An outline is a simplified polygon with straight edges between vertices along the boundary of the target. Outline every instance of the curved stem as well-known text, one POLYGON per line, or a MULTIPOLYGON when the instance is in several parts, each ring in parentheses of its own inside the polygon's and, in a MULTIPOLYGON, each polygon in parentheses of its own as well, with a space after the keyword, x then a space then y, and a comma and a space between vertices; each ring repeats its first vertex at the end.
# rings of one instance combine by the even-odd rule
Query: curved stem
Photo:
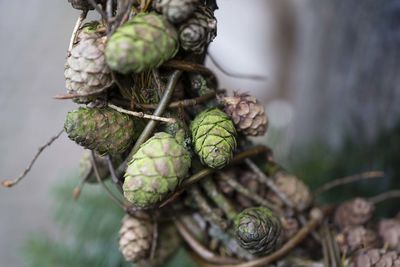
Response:
POLYGON ((391 198, 400 198, 400 190, 392 190, 380 194, 370 198, 368 200, 375 205, 379 203, 387 200, 391 198))

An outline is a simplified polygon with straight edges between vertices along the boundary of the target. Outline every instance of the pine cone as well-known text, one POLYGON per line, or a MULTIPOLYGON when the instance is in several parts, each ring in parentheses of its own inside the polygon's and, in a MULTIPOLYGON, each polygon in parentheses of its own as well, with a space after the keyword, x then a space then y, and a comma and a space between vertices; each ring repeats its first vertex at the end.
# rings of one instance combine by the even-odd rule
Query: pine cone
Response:
POLYGON ((236 138, 235 140, 236 131, 233 124, 226 114, 219 109, 215 108, 215 109, 206 110, 197 115, 190 125, 194 147, 195 152, 199 155, 201 162, 209 167, 219 169, 227 165, 233 157, 233 153, 236 148, 236 138))
POLYGON ((133 72, 138 73, 150 69, 158 67, 177 53, 178 49, 178 38, 177 33, 174 27, 168 23, 164 17, 155 13, 140 13, 119 28, 111 37, 107 44, 105 53, 107 64, 114 70, 125 74, 129 72, 133 72))
POLYGON ((216 36, 217 32, 217 21, 212 11, 206 7, 201 6, 194 12, 192 17, 179 27, 179 38, 181 46, 184 50, 196 53, 201 54, 209 43, 213 41, 216 36))
POLYGON ((300 227, 299 222, 293 217, 285 216, 281 216, 280 219, 282 227, 283 238, 284 240, 288 240, 295 235, 298 231, 300 227))
POLYGON ((376 246, 379 242, 377 234, 373 231, 369 229, 367 229, 363 226, 348 226, 350 227, 345 227, 343 231, 336 235, 336 240, 339 246, 339 247, 343 254, 347 255, 359 249, 364 248, 372 248, 376 246))
MULTIPOLYGON (((276 185, 279 190, 287 196, 290 201, 294 204, 297 210, 302 211, 309 207, 312 201, 312 195, 307 185, 301 180, 297 177, 293 175, 287 173, 283 171, 280 171, 275 174, 274 179, 276 185)), ((270 198, 278 204, 282 204, 280 199, 278 199, 276 195, 270 193, 270 198)))
POLYGON ((124 194, 127 200, 139 207, 144 208, 148 208, 161 201, 169 194, 175 190, 178 185, 187 174, 191 164, 190 154, 186 150, 172 135, 162 132, 156 134, 141 146, 137 153, 132 157, 125 174, 125 180, 123 186, 124 194))
POLYGON ((171 23, 177 24, 181 23, 189 18, 193 13, 196 9, 199 3, 199 0, 155 0, 154 4, 157 11, 162 13, 171 23))
POLYGON ((280 242, 281 230, 282 227, 279 218, 268 209, 263 207, 252 207, 244 210, 238 214, 234 221, 235 229, 235 236, 241 246, 246 249, 251 253, 255 255, 268 254, 274 251, 278 246, 280 242))
POLYGON ((100 155, 109 154, 120 154, 130 147, 136 138, 142 127, 141 121, 133 120, 127 115, 118 112, 109 108, 85 108, 81 107, 81 108, 68 113, 65 121, 64 128, 70 139, 76 142, 80 145, 88 149, 97 151, 100 155))
POLYGON ((159 227, 159 235, 156 246, 155 255, 154 259, 149 259, 143 260, 137 263, 135 267, 160 267, 165 265, 168 260, 178 249, 182 242, 178 231, 173 223, 167 224, 161 224, 159 227))
POLYGON ((400 256, 397 252, 378 249, 370 249, 368 250, 362 251, 355 256, 354 263, 355 267, 400 267, 400 256))
POLYGON ((362 198, 356 198, 340 205, 337 209, 334 216, 335 223, 342 229, 347 226, 353 226, 362 225, 366 223, 371 217, 373 213, 374 209, 373 204, 362 198))
MULTIPOLYGON (((106 37, 101 37, 95 33, 95 28, 101 24, 95 22, 95 24, 91 24, 81 30, 81 32, 78 36, 80 40, 71 50, 71 52, 67 59, 64 74, 66 82, 66 86, 68 93, 75 94, 84 94, 93 93, 111 84, 112 80, 111 71, 105 62, 104 50, 105 50, 106 37)), ((87 103, 93 100, 93 97, 81 97, 75 101, 81 103, 87 103)))
POLYGON ((256 98, 247 94, 241 94, 235 93, 233 97, 225 97, 221 100, 225 107, 225 111, 234 123, 239 132, 249 136, 260 136, 265 134, 268 125, 268 121, 262 104, 258 102, 256 98))
POLYGON ((385 245, 388 245, 390 249, 392 249, 396 250, 400 253, 400 220, 394 219, 384 219, 379 222, 378 230, 379 228, 379 234, 383 241, 385 245))
POLYGON ((146 259, 149 255, 151 248, 153 237, 153 226, 151 222, 137 219, 133 217, 126 215, 123 219, 121 228, 119 232, 119 248, 126 261, 131 262, 135 262, 146 259))

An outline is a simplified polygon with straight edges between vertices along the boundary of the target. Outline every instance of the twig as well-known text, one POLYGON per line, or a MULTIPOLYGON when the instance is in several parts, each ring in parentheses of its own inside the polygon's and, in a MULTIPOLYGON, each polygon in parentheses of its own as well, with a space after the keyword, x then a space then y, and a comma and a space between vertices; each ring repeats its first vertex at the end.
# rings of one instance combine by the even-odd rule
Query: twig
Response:
POLYGON ((138 112, 127 110, 117 106, 110 103, 109 102, 108 107, 109 107, 122 113, 141 118, 160 121, 168 123, 174 123, 177 121, 173 118, 169 118, 161 117, 153 115, 146 114, 142 112, 138 112))
POLYGON ((111 179, 113 182, 117 187, 120 192, 123 192, 122 187, 122 183, 120 179, 116 176, 115 169, 113 165, 111 156, 109 154, 107 157, 107 161, 109 170, 111 177, 111 179))
POLYGON ((44 148, 51 146, 52 143, 59 138, 64 131, 64 129, 62 129, 58 134, 50 138, 50 139, 47 143, 40 147, 39 147, 38 151, 33 158, 26 169, 23 171, 21 175, 13 179, 8 179, 3 181, 2 184, 5 187, 11 187, 19 183, 30 171, 36 161, 39 157, 41 153, 46 149, 44 148))
POLYGON ((197 240, 196 239, 185 226, 178 218, 174 222, 180 234, 188 245, 201 257, 209 262, 211 262, 217 264, 233 264, 238 262, 238 261, 232 258, 222 257, 217 255, 210 251, 197 240))
POLYGON ((379 203, 387 200, 393 198, 400 198, 400 190, 390 190, 392 191, 387 191, 385 192, 370 198, 368 200, 375 205, 379 203))
POLYGON ((214 211, 208 203, 206 199, 202 194, 198 187, 197 186, 193 186, 190 190, 191 195, 198 206, 200 210, 204 215, 206 217, 214 224, 219 226, 222 229, 226 229, 228 226, 227 222, 224 220, 217 214, 214 211))
MULTIPOLYGON (((178 101, 173 102, 169 104, 168 108, 176 108, 194 106, 203 103, 215 97, 216 93, 217 92, 211 92, 195 98, 191 99, 186 99, 178 101)), ((141 109, 142 108, 149 109, 155 109, 157 106, 157 104, 140 104, 141 109)))
POLYGON ((208 56, 212 63, 223 73, 228 76, 243 79, 248 79, 260 81, 264 81, 268 79, 267 78, 263 76, 258 75, 244 74, 233 73, 229 71, 225 70, 225 68, 220 65, 216 59, 209 53, 207 53, 208 56))
POLYGON ((295 247, 307 237, 310 233, 313 230, 319 225, 322 219, 321 217, 315 217, 310 219, 307 225, 304 226, 289 240, 278 250, 271 254, 267 256, 263 257, 244 263, 228 265, 206 265, 212 267, 245 267, 267 266, 273 262, 281 258, 291 251, 295 247))
POLYGON ((317 189, 316 189, 314 194, 316 195, 316 196, 321 194, 338 186, 344 185, 355 182, 363 180, 367 180, 371 179, 382 178, 384 177, 384 172, 382 171, 368 171, 370 172, 365 172, 358 174, 353 175, 333 180, 334 181, 328 182, 326 183, 317 189))
POLYGON ((271 209, 276 212, 281 212, 281 209, 267 200, 263 198, 254 192, 252 192, 248 189, 235 180, 234 179, 230 179, 227 175, 221 172, 219 174, 220 178, 224 180, 227 184, 239 193, 253 201, 257 204, 263 206, 267 207, 271 209))
MULTIPOLYGON (((162 207, 166 205, 176 199, 185 189, 186 188, 195 183, 196 183, 211 174, 217 171, 216 169, 206 168, 202 170, 201 170, 182 182, 180 189, 176 192, 168 199, 159 206, 162 207)), ((269 148, 264 146, 256 146, 252 148, 251 148, 236 155, 233 159, 231 163, 232 164, 234 164, 240 162, 246 158, 255 156, 262 153, 269 151, 269 148)))
POLYGON ((266 185, 290 208, 294 208, 294 204, 292 202, 284 193, 279 190, 273 181, 262 172, 259 168, 252 160, 248 159, 245 160, 246 163, 250 168, 257 176, 260 182, 265 184, 266 185))
POLYGON ((114 81, 112 81, 105 86, 101 88, 88 93, 83 93, 77 94, 79 93, 70 94, 72 93, 66 94, 64 94, 53 96, 54 99, 61 100, 73 99, 75 98, 86 97, 96 95, 101 93, 110 88, 114 83, 114 81))
POLYGON ((203 65, 197 63, 186 61, 173 59, 166 62, 161 66, 163 67, 177 69, 184 71, 191 72, 193 72, 203 74, 213 74, 211 70, 207 68, 203 65))
POLYGON ((94 171, 96 178, 98 182, 103 188, 113 202, 118 206, 125 210, 125 206, 123 202, 116 197, 105 184, 103 180, 101 178, 99 174, 97 163, 94 152, 92 150, 91 153, 91 161, 94 171))
POLYGON ((67 56, 70 56, 71 51, 76 40, 77 34, 78 31, 82 24, 82 23, 86 17, 88 12, 87 10, 84 10, 78 18, 73 29, 73 31, 71 35, 70 41, 67 52, 67 56))
POLYGON ((92 6, 101 16, 104 21, 107 21, 107 15, 99 6, 95 1, 96 0, 88 0, 89 2, 92 6))
POLYGON ((150 257, 149 257, 152 261, 155 257, 156 251, 157 248, 158 238, 159 231, 158 230, 159 226, 157 221, 156 220, 152 220, 154 221, 153 226, 153 231, 152 242, 151 246, 150 257))
POLYGON ((209 198, 220 208, 223 210, 226 215, 228 219, 233 220, 237 213, 234 207, 230 201, 230 200, 225 197, 224 195, 219 192, 214 182, 210 179, 206 179, 201 182, 201 184, 209 198))
POLYGON ((72 194, 74 200, 77 200, 79 197, 81 193, 82 189, 86 182, 92 174, 93 170, 93 169, 92 165, 88 170, 86 174, 82 177, 81 178, 78 185, 73 189, 72 194))

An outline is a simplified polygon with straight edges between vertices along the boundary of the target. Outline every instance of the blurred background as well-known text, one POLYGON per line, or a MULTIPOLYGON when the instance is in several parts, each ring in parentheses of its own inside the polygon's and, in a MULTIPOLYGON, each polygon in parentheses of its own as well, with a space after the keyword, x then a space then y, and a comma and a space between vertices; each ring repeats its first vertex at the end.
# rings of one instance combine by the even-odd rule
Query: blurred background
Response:
MULTIPOLYGON (((370 170, 385 170, 385 179, 352 188, 353 194, 370 195, 392 188, 399 188, 400 148, 400 57, 400 0, 348 0, 323 1, 319 0, 226 0, 219 1, 218 20, 218 36, 210 47, 209 53, 226 71, 243 74, 255 74, 265 76, 265 81, 239 79, 225 75, 208 60, 207 64, 218 74, 222 88, 233 90, 248 91, 264 103, 270 120, 269 132, 265 138, 256 138, 256 142, 265 143, 272 147, 279 161, 315 188, 327 180, 370 170)), ((71 8, 67 1, 34 0, 26 1, 19 0, 9 1, 1 0, 0 5, 0 115, 1 139, 0 178, 8 178, 19 175, 39 147, 62 128, 66 112, 74 108, 73 102, 52 100, 52 96, 65 91, 63 74, 66 52, 71 32, 79 12, 71 8)), ((36 266, 31 256, 50 243, 44 236, 62 240, 61 232, 68 224, 56 224, 52 217, 76 219, 88 212, 81 203, 53 212, 59 202, 71 202, 70 191, 75 186, 76 180, 63 187, 64 191, 51 189, 77 175, 78 163, 83 150, 63 135, 40 158, 24 182, 12 189, 0 189, 0 266, 36 266), (28 241, 36 233, 37 239, 28 241)), ((97 203, 93 210, 109 212, 109 228, 97 228, 99 232, 109 231, 103 240, 107 245, 115 235, 112 223, 119 223, 120 217, 111 204, 95 201, 96 191, 85 197, 87 203, 97 203)), ((393 213, 397 202, 385 205, 382 212, 393 213)), ((110 262, 88 266, 117 266, 108 256, 110 262)), ((51 266, 65 266, 54 257, 51 266)), ((335 196, 335 191, 321 201, 328 201, 335 196)), ((346 197, 345 190, 341 190, 341 198, 346 197)))

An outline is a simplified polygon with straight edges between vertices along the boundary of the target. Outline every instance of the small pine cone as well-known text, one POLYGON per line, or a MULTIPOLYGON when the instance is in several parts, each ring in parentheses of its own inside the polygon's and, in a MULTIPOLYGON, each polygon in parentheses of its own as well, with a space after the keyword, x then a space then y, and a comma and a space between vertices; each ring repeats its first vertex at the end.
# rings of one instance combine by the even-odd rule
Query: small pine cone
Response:
POLYGON ((354 261, 354 267, 400 267, 400 256, 397 252, 393 251, 388 251, 381 249, 371 249, 367 250, 364 250, 360 252, 355 256, 354 261))
POLYGON ((138 267, 160 267, 164 266, 168 260, 179 248, 182 243, 182 240, 178 231, 173 223, 167 224, 161 224, 159 227, 159 235, 156 246, 155 255, 153 259, 147 259, 137 262, 135 266, 138 267))
POLYGON ((163 200, 168 194, 172 193, 187 174, 191 164, 190 156, 187 150, 171 135, 164 132, 157 133, 142 145, 132 158, 125 173, 125 180, 123 186, 124 195, 126 199, 138 207, 145 208, 149 208, 163 200))
POLYGON ((197 115, 190 125, 192 136, 192 140, 196 154, 199 156, 202 163, 212 168, 219 169, 227 165, 233 157, 233 153, 236 148, 236 131, 232 122, 225 113, 216 108, 214 109, 206 110, 197 115))
POLYGON ((353 226, 362 225, 366 223, 372 216, 374 209, 373 204, 362 198, 356 198, 340 205, 337 209, 334 216, 334 220, 337 225, 342 229, 347 226, 353 226))
POLYGON ((138 120, 132 120, 128 115, 120 113, 110 108, 84 108, 82 107, 68 113, 65 121, 64 128, 69 138, 85 148, 97 151, 100 155, 109 154, 120 154, 130 147, 136 139, 142 128, 142 123, 138 120))
MULTIPOLYGON (((80 34, 78 34, 79 40, 72 48, 66 62, 64 74, 66 82, 66 88, 70 94, 89 94, 111 85, 112 81, 111 71, 105 62, 104 50, 105 50, 106 37, 102 37, 95 33, 96 28, 101 24, 96 22, 93 24, 88 25, 81 30, 80 34)), ((87 103, 93 100, 95 98, 86 96, 76 99, 76 102, 81 103, 87 103)))
POLYGON ((348 226, 343 229, 340 233, 336 235, 336 240, 339 246, 339 247, 343 254, 347 255, 361 248, 365 249, 372 248, 377 246, 379 242, 377 234, 373 230, 367 229, 363 226, 348 226))
POLYGON ((282 216, 280 219, 282 227, 283 238, 284 240, 288 240, 296 234, 300 228, 299 222, 295 219, 295 218, 287 216, 282 216))
POLYGON ((192 17, 179 27, 179 38, 181 46, 184 50, 196 53, 201 54, 209 43, 213 41, 216 36, 217 32, 217 21, 213 13, 209 8, 201 6, 194 12, 192 17))
POLYGON ((234 228, 235 236, 241 246, 246 249, 251 253, 255 255, 269 254, 275 250, 280 244, 282 228, 280 220, 273 212, 266 208, 262 207, 252 207, 244 210, 238 214, 234 220, 234 228))
POLYGON ((196 9, 199 3, 199 0, 155 0, 154 4, 157 11, 162 13, 171 23, 177 24, 181 23, 189 18, 193 13, 196 9))
MULTIPOLYGON (((312 201, 312 195, 310 190, 308 186, 301 180, 297 177, 293 175, 287 173, 283 171, 280 171, 275 174, 274 179, 276 187, 284 194, 288 197, 288 198, 293 204, 297 210, 302 211, 306 209, 311 205, 312 201)), ((270 192, 270 198, 278 204, 282 204, 280 199, 275 195, 270 192)))
POLYGON ((393 249, 399 252, 400 252, 400 220, 394 219, 384 219, 379 222, 379 224, 378 229, 380 237, 381 237, 385 245, 388 245, 390 249, 393 249))
POLYGON ((154 13, 140 13, 120 27, 117 30, 111 37, 107 43, 105 54, 107 63, 112 69, 121 73, 126 74, 130 72, 138 73, 147 70, 158 67, 166 61, 173 57, 177 53, 179 46, 177 33, 175 29, 164 17, 153 12, 154 13))
POLYGON ((151 222, 138 219, 126 215, 123 219, 121 228, 119 232, 119 248, 126 261, 131 262, 135 262, 146 259, 149 255, 151 249, 153 237, 153 226, 151 222))
POLYGON ((238 131, 246 135, 251 136, 259 136, 264 135, 267 129, 268 124, 268 120, 263 106, 256 98, 247 94, 241 94, 235 93, 233 97, 225 97, 221 100, 225 107, 225 111, 228 115, 233 121, 238 131))

